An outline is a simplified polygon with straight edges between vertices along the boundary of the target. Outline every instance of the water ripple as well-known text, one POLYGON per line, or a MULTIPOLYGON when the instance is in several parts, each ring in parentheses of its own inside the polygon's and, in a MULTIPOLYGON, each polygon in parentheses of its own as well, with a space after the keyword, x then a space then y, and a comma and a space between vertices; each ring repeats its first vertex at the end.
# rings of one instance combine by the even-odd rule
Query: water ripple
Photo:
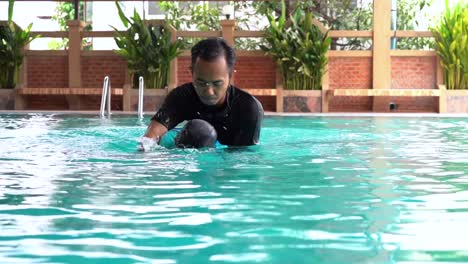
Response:
POLYGON ((158 147, 152 152, 143 153, 136 151, 137 141, 147 128, 133 117, 114 117, 109 120, 79 116, 68 117, 48 114, 2 115, 0 120, 0 263, 219 263, 223 262, 266 263, 459 263, 468 261, 467 230, 468 208, 468 122, 461 118, 344 118, 270 117, 265 119, 260 146, 246 148, 221 148, 204 151, 171 150, 158 147))

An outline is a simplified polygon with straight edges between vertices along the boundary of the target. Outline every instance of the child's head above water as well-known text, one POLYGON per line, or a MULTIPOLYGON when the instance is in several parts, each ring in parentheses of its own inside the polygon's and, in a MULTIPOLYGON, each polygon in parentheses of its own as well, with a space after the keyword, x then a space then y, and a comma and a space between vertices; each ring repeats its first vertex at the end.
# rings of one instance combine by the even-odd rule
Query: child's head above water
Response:
POLYGON ((212 125, 205 121, 200 119, 194 119, 187 122, 180 133, 179 133, 175 139, 175 145, 179 148, 210 148, 214 147, 217 139, 217 133, 215 129, 212 125))

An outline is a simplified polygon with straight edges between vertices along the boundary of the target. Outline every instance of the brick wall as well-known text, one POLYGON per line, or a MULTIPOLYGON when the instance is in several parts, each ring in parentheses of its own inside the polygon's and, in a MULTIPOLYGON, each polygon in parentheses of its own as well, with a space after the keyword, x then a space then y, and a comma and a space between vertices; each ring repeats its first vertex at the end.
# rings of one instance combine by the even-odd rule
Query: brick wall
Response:
MULTIPOLYGON (((69 110, 70 108, 67 100, 67 96, 61 95, 29 95, 25 97, 25 110, 69 110)), ((74 96, 79 97, 80 105, 80 110, 88 110, 99 111, 100 107, 101 100, 101 96, 74 96)), ((113 96, 111 102, 111 111, 122 111, 122 96, 113 96)), ((71 100, 77 100, 76 98, 71 100)))
POLYGON ((85 88, 91 88, 102 87, 104 76, 110 76, 111 86, 115 88, 122 88, 124 84, 127 65, 125 61, 119 56, 115 55, 116 56, 82 56, 81 72, 82 76, 82 86, 85 88))
POLYGON ((377 97, 374 101, 374 111, 377 112, 438 112, 438 103, 439 97, 377 97), (395 110, 389 111, 389 103, 391 102, 395 103, 397 107, 395 110))
MULTIPOLYGON (((372 57, 331 57, 329 60, 329 89, 344 89, 348 88, 363 89, 367 89, 372 88, 372 57)), ((372 97, 331 97, 329 104, 329 112, 365 112, 372 111, 372 97)))
POLYGON ((399 89, 406 89, 404 88, 414 89, 418 88, 431 89, 435 88, 436 78, 436 57, 392 57, 391 61, 392 71, 392 88, 399 89))
POLYGON ((255 96, 260 102, 261 103, 264 110, 265 111, 275 112, 276 110, 276 97, 272 96, 255 96))
MULTIPOLYGON (((331 112, 366 112, 374 110, 381 112, 389 111, 388 102, 395 102, 398 106, 397 112, 437 112, 437 98, 425 97, 417 97, 413 98, 405 97, 348 97, 331 97, 329 108, 331 112)), ((392 57, 392 88, 398 89, 435 88, 436 68, 436 57, 392 57)), ((360 88, 365 89, 372 88, 372 57, 330 57, 329 62, 330 89, 360 88)), ((28 56, 28 87, 68 87, 68 56, 38 55, 28 56)), ((264 56, 239 56, 235 69, 235 85, 241 88, 249 88, 266 89, 275 87, 275 77, 276 67, 271 58, 264 56)), ((82 78, 83 87, 101 87, 104 76, 108 74, 111 78, 112 87, 122 87, 125 81, 126 67, 126 62, 116 55, 99 56, 82 56, 82 78)), ((28 109, 67 109, 68 105, 64 96, 29 96, 28 109)), ((178 57, 178 84, 186 83, 191 81, 190 63, 190 56, 178 57)), ((266 111, 276 111, 276 98, 271 96, 258 96, 266 111)), ((100 98, 86 97, 86 109, 95 109, 99 107, 100 98)), ((121 109, 121 99, 115 99, 113 109, 121 109)))
MULTIPOLYGON (((157 109, 161 107, 163 102, 165 98, 165 96, 159 96, 145 95, 144 101, 143 104, 143 111, 151 115, 153 115, 157 109)), ((138 111, 138 96, 131 96, 130 103, 130 107, 131 111, 138 111)))
POLYGON ((186 56, 184 57, 180 56, 182 57, 178 57, 177 66, 177 81, 178 85, 185 84, 183 83, 191 82, 192 80, 190 68, 191 64, 191 58, 186 56))
POLYGON ((68 87, 68 56, 45 56, 27 56, 27 83, 28 87, 37 88, 61 88, 68 87))
MULTIPOLYGON (((397 108, 394 112, 436 112, 438 107, 438 99, 433 97, 370 97, 331 97, 329 108, 331 112, 365 112, 373 110, 379 112, 386 112, 390 111, 388 106, 391 101, 397 104, 397 108)), ((420 88, 429 89, 435 88, 436 68, 436 57, 392 57, 392 88, 397 89, 416 89, 420 88)), ((344 58, 340 58, 332 57, 329 61, 330 89, 339 89, 350 88, 367 89, 372 88, 372 58, 358 58, 354 57, 344 58)))
POLYGON ((65 96, 59 95, 50 95, 46 96, 36 95, 29 95, 25 97, 25 109, 28 110, 68 110, 68 104, 65 96))
POLYGON ((12 110, 14 109, 15 91, 12 89, 0 89, 0 110, 12 110))
POLYGON ((268 89, 275 88, 275 82, 276 66, 274 62, 270 57, 264 56, 239 56, 235 68, 235 72, 234 76, 235 80, 235 85, 241 88, 255 88, 259 89, 263 88, 268 89))
MULTIPOLYGON (((249 89, 253 88, 258 89, 270 89, 275 88, 276 70, 276 66, 274 62, 270 57, 264 56, 239 56, 235 67, 234 80, 235 85, 240 88, 245 88, 249 89)), ((276 111, 276 97, 272 96, 255 96, 262 104, 265 111, 276 111)))
MULTIPOLYGON (((99 111, 100 109, 101 101, 101 97, 100 95, 98 96, 80 96, 81 107, 81 110, 88 110, 99 111)), ((123 100, 122 96, 111 95, 111 112, 114 111, 122 111, 123 109, 123 100)))
MULTIPOLYGON (((436 57, 392 57, 391 61, 392 73, 392 89, 431 89, 436 88, 436 72, 437 70, 436 57)), ((397 108, 394 112, 438 112, 438 97, 379 97, 374 100, 374 110, 380 112, 389 112, 388 106, 390 102, 396 103, 397 108)))
MULTIPOLYGON (((40 55, 42 56, 35 55, 27 57, 27 69, 28 87, 37 88, 45 87, 52 88, 61 88, 68 87, 68 56, 40 55)), ((108 74, 111 78, 112 87, 123 87, 125 78, 126 66, 126 62, 117 56, 97 56, 93 57, 87 56, 82 56, 82 81, 83 87, 102 87, 103 77, 108 74)), ((33 96, 27 96, 25 108, 33 110, 68 110, 69 107, 66 96, 53 95, 43 96, 35 95, 33 96)), ((98 110, 100 106, 100 96, 80 96, 81 110, 98 110)), ((112 110, 122 110, 122 98, 115 96, 112 100, 112 110)))

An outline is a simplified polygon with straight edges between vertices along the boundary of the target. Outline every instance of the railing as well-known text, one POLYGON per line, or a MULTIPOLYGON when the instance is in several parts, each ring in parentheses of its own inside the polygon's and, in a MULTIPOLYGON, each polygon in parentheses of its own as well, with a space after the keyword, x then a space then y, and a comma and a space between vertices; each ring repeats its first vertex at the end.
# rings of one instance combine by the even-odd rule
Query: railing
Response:
POLYGON ((144 98, 144 79, 141 75, 139 78, 139 86, 138 103, 138 115, 139 119, 143 119, 144 98))
POLYGON ((111 87, 110 80, 108 76, 107 75, 104 79, 102 92, 100 110, 100 115, 101 117, 105 117, 105 111, 107 107, 107 117, 109 118, 111 114, 111 87))

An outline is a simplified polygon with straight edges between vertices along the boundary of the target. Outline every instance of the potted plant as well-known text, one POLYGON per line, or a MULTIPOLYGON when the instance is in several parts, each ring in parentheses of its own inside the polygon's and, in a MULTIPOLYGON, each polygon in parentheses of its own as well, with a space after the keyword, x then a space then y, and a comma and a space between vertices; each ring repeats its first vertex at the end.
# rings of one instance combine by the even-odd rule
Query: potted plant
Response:
POLYGON ((283 88, 283 103, 285 111, 316 112, 321 112, 321 97, 322 79, 326 69, 327 61, 327 53, 332 39, 328 37, 328 32, 322 32, 318 26, 314 24, 312 13, 307 13, 297 7, 290 16, 288 21, 286 21, 286 9, 284 0, 282 2, 282 11, 280 16, 277 20, 272 14, 268 15, 269 25, 266 30, 264 35, 267 45, 262 45, 261 48, 274 59, 281 73, 283 88))
POLYGON ((116 37, 114 38, 119 49, 114 52, 123 57, 127 62, 128 69, 130 73, 134 88, 138 88, 138 78, 143 75, 146 88, 166 88, 169 80, 170 66, 171 61, 177 57, 181 52, 181 41, 171 42, 171 33, 168 25, 154 25, 142 19, 135 9, 133 17, 127 18, 117 0, 115 3, 117 7, 120 18, 127 30, 123 32, 119 32, 115 27, 116 37))
POLYGON ((19 78, 19 69, 22 64, 24 55, 23 52, 24 47, 39 36, 32 36, 31 30, 32 24, 31 22, 26 29, 22 29, 12 21, 14 0, 9 0, 8 13, 8 21, 0 23, 0 88, 5 88, 10 89, 15 88, 19 78))
POLYGON ((446 8, 438 24, 434 27, 431 30, 435 38, 435 49, 440 59, 440 63, 442 67, 444 75, 444 81, 445 85, 442 90, 446 93, 446 102, 441 102, 441 104, 445 103, 448 112, 461 112, 468 113, 468 3, 461 1, 451 9, 448 0, 445 3, 446 8))

